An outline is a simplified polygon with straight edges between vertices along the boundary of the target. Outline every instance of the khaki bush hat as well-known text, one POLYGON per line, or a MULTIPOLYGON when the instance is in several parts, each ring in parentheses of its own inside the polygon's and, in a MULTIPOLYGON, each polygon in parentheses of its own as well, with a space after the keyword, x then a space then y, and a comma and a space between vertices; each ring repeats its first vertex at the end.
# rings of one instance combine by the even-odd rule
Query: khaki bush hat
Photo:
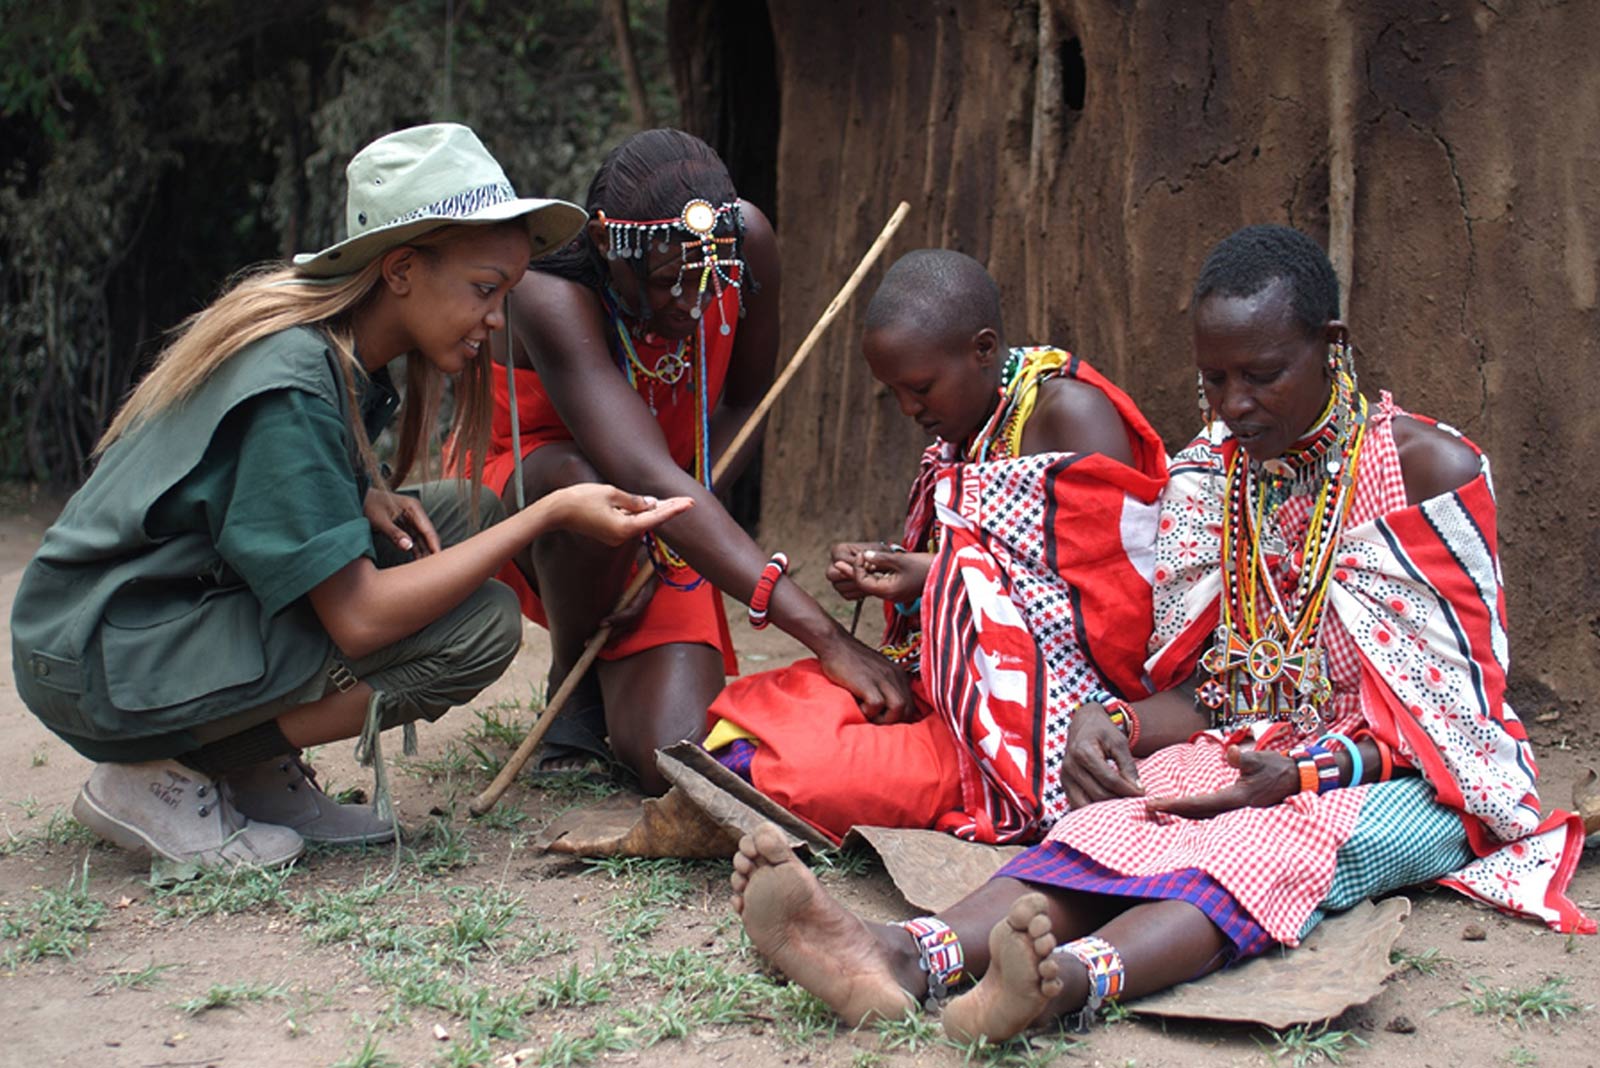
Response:
POLYGON ((347 238, 319 252, 294 256, 293 263, 300 273, 314 277, 332 277, 357 271, 385 252, 443 225, 496 223, 524 217, 535 258, 562 246, 580 231, 587 219, 585 210, 567 201, 518 197, 502 169, 470 128, 456 123, 436 123, 400 130, 378 139, 358 152, 348 165, 347 238))

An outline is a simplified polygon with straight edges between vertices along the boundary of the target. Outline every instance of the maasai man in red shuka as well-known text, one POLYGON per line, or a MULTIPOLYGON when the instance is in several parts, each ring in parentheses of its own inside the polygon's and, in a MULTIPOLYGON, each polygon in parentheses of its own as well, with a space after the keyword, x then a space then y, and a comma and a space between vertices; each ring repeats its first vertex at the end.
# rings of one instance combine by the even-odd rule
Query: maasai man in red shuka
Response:
MULTIPOLYGON (((564 486, 604 480, 656 498, 691 497, 696 505, 646 540, 657 581, 620 612, 614 606, 640 563, 640 546, 613 547, 564 533, 536 540, 497 576, 517 591, 526 615, 550 628, 552 652, 549 688, 559 687, 602 622, 613 628, 598 663, 546 735, 539 771, 587 770, 590 757, 615 758, 636 774, 645 793, 661 793, 668 787, 655 765, 655 750, 704 733, 704 710, 737 667, 720 594, 750 601, 760 587, 764 614, 816 654, 828 675, 869 707, 897 714, 911 704, 905 677, 874 650, 855 641, 797 585, 767 574, 768 558, 723 508, 709 486, 715 464, 772 382, 778 338, 779 258, 775 233, 760 208, 738 197, 724 164, 706 143, 681 131, 657 128, 632 135, 607 154, 584 201, 591 218, 577 239, 530 270, 508 299, 509 356, 505 336, 496 332, 493 435, 483 462, 483 478, 512 512, 564 486)), ((730 478, 756 449, 754 440, 731 465, 730 478)))
POLYGON ((945 1030, 961 1040, 1001 1040, 1068 1011, 1092 1015, 1104 1002, 1152 993, 1278 946, 1296 946, 1327 912, 1430 879, 1563 932, 1592 933, 1596 926, 1565 894, 1582 846, 1582 824, 1572 813, 1542 810, 1526 732, 1504 699, 1507 644, 1488 461, 1457 432, 1399 410, 1385 393, 1372 404, 1358 390, 1334 271, 1315 241, 1286 227, 1259 226, 1236 232, 1210 253, 1193 294, 1195 357, 1208 428, 1172 462, 1156 547, 1153 638, 1147 666, 1158 693, 1133 705, 1106 692, 1073 712, 1063 773, 1072 809, 1040 844, 1012 859, 986 885, 942 913, 891 926, 867 926, 830 899, 770 825, 745 838, 734 861, 735 904, 757 949, 851 1022, 898 1015, 974 976, 980 982, 943 1009, 945 1030))
POLYGON ((924 249, 901 258, 887 274, 867 312, 863 348, 874 375, 892 390, 904 413, 937 437, 923 457, 900 544, 850 543, 835 547, 829 577, 846 598, 883 597, 888 625, 883 650, 914 676, 915 716, 898 724, 864 715, 849 693, 830 683, 811 660, 734 682, 712 705, 708 746, 763 791, 837 841, 853 825, 932 827, 980 842, 1033 841, 1068 808, 1058 775, 1072 707, 1105 688, 1132 698, 1147 694, 1141 665, 1150 625, 1150 566, 1165 458, 1160 439, 1127 396, 1081 360, 1056 348, 1005 348, 1001 341, 998 289, 981 264, 957 252, 924 249))

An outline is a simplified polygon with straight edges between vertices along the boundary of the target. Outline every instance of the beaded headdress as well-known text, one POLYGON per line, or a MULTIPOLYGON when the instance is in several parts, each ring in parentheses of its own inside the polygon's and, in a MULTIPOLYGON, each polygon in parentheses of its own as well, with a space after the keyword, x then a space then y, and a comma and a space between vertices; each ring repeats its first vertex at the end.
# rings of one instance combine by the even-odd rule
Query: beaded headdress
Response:
MULTIPOLYGON (((642 273, 644 259, 653 246, 659 252, 668 252, 674 243, 682 250, 679 277, 671 289, 672 297, 682 297, 687 276, 698 269, 697 298, 689 314, 698 319, 708 291, 715 300, 729 287, 738 291, 741 318, 745 310, 741 282, 744 266, 740 253, 743 223, 737 200, 715 205, 702 198, 689 199, 677 217, 644 221, 616 219, 601 211, 596 213, 608 236, 607 259, 634 259, 642 273)), ((725 335, 732 329, 725 321, 720 328, 725 335)))

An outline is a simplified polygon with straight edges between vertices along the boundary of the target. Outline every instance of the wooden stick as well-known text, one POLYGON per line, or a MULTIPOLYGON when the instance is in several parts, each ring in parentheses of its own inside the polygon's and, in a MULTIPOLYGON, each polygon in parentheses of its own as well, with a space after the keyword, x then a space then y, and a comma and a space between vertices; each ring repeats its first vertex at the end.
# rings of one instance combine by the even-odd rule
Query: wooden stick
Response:
MULTIPOLYGON (((770 409, 812 352, 823 333, 849 301, 909 213, 909 203, 902 201, 860 261, 764 396, 717 461, 712 475, 714 485, 725 475, 730 464, 758 428, 770 409)), ((532 728, 489 785, 468 807, 473 816, 480 816, 490 811, 526 764, 559 713, 610 637, 611 626, 603 625, 589 638, 576 665, 570 670, 532 728)), ((649 567, 641 567, 615 605, 614 613, 629 605, 650 579, 653 572, 649 567)))

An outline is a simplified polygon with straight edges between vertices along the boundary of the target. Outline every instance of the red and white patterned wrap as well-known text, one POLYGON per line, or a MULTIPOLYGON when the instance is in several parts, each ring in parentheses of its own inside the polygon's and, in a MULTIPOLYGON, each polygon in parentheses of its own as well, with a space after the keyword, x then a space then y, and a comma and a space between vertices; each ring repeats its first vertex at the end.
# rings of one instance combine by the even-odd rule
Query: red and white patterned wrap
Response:
POLYGON ((1136 468, 1096 454, 1052 453, 991 462, 938 465, 931 494, 942 539, 923 592, 921 670, 932 704, 960 741, 962 808, 941 818, 937 829, 983 842, 1030 841, 1068 810, 1059 775, 1071 710, 1092 692, 1109 686, 1123 696, 1140 697, 1150 692, 1141 670, 1144 636, 1148 634, 1151 560, 1165 460, 1153 430, 1121 391, 1076 358, 1063 373, 1101 388, 1122 415, 1135 448, 1136 468))
MULTIPOLYGON (((1419 768, 1444 804, 1459 813, 1479 860, 1440 881, 1501 909, 1539 918, 1557 930, 1593 932, 1595 926, 1564 894, 1582 844, 1581 822, 1567 812, 1540 813, 1534 765, 1522 726, 1504 699, 1506 643, 1488 463, 1468 486, 1414 506, 1407 506, 1391 422, 1399 412, 1385 393, 1371 416, 1352 509, 1340 541, 1323 636, 1334 686, 1335 730, 1348 734, 1364 725, 1396 749, 1397 758, 1419 768)), ((1070 815, 1050 835, 1124 874, 1149 874, 1192 866, 1213 874, 1274 937, 1291 944, 1331 883, 1336 852, 1354 827, 1366 788, 1356 787, 1320 795, 1297 795, 1277 807, 1230 812, 1206 822, 1147 816, 1138 801, 1105 802, 1070 815)), ((1220 426, 1175 457, 1163 503, 1155 571, 1155 626, 1147 669, 1156 688, 1168 688, 1190 675, 1217 625, 1221 591, 1220 540, 1226 463, 1236 445, 1220 426)), ((1139 762, 1147 794, 1206 792, 1232 782, 1238 774, 1224 763, 1221 736, 1212 731, 1139 762)), ((1273 749, 1303 740, 1283 728, 1269 743, 1273 749)))

